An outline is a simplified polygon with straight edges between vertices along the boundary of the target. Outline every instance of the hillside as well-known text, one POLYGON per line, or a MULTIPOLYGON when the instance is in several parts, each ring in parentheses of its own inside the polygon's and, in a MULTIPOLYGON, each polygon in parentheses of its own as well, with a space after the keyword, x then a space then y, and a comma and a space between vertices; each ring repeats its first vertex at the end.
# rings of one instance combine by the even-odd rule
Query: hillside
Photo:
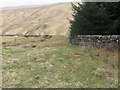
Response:
POLYGON ((24 7, 11 8, 5 9, 2 12, 2 18, 3 20, 2 31, 3 29, 2 34, 5 35, 37 35, 45 35, 43 34, 52 35, 68 35, 69 33, 69 21, 68 19, 72 18, 72 14, 71 16, 72 10, 71 3, 61 3, 57 4, 54 4, 43 6, 24 7))
MULTIPOLYGON (((3 36, 2 37, 0 33, 1 45, 0 52, 1 61, 0 66, 2 66, 2 85, 0 85, 0 88, 97 88, 116 88, 120 87, 118 76, 118 60, 119 52, 113 48, 106 46, 101 48, 97 48, 96 46, 102 45, 101 38, 89 38, 89 40, 82 37, 80 42, 89 42, 84 44, 84 46, 79 45, 75 45, 70 44, 70 38, 68 37, 69 33, 69 19, 73 19, 71 13, 72 15, 72 10, 71 3, 60 3, 58 4, 54 4, 43 6, 39 6, 8 8, 4 8, 2 16, 2 20, 3 24, 0 27, 3 35, 46 35, 41 37, 21 37, 3 36), (91 44, 94 43, 95 47, 87 46, 91 44), (47 35, 54 35, 53 36, 47 37, 47 35), (93 41, 98 41, 97 44, 93 41)), ((109 38, 115 42, 113 42, 114 46, 115 46, 116 39, 109 38)), ((107 38, 105 38, 103 42, 107 45, 106 43, 107 38)), ((80 41, 76 39, 71 42, 76 41, 80 41)))

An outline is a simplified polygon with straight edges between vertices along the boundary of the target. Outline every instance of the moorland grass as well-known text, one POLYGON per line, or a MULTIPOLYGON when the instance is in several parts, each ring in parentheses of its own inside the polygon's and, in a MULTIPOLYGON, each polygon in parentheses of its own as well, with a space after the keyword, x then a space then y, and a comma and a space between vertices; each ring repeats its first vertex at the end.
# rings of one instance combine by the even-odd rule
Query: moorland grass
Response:
POLYGON ((68 40, 68 38, 63 36, 53 36, 52 38, 47 40, 44 42, 39 41, 43 38, 34 38, 14 37, 2 37, 4 43, 3 44, 3 53, 2 51, 3 57, 3 62, 2 60, 3 66, 3 87, 6 88, 58 88, 110 88, 114 88, 118 87, 118 53, 119 52, 115 51, 114 52, 106 50, 102 48, 101 49, 93 47, 75 46, 69 45, 68 40))

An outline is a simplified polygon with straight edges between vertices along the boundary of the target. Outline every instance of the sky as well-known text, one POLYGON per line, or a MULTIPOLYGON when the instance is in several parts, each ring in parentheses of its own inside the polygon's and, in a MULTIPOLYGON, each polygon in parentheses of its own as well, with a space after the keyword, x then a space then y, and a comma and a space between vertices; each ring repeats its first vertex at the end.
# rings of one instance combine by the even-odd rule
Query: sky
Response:
POLYGON ((0 0, 0 8, 7 7, 13 7, 22 6, 35 5, 42 5, 55 3, 64 2, 77 1, 81 1, 79 0, 0 0))

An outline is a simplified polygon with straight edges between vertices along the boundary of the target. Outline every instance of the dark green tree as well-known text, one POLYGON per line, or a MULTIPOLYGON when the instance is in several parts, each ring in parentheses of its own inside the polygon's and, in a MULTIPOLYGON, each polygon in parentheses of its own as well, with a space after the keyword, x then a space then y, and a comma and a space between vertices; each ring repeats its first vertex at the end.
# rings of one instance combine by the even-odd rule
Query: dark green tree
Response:
POLYGON ((116 3, 103 3, 87 2, 85 3, 76 5, 72 4, 73 10, 73 20, 70 20, 70 37, 72 38, 77 35, 101 35, 116 34, 120 34, 119 30, 118 29, 120 25, 119 22, 120 21, 119 14, 120 10, 118 8, 120 4, 116 3), (115 8, 112 8, 113 7, 115 8))
POLYGON ((119 35, 120 33, 120 29, 119 31, 120 25, 120 2, 113 2, 105 3, 101 2, 103 3, 95 3, 101 8, 102 6, 105 10, 106 8, 107 14, 108 12, 108 17, 110 18, 111 24, 110 22, 111 27, 111 31, 110 34, 114 34, 119 35))

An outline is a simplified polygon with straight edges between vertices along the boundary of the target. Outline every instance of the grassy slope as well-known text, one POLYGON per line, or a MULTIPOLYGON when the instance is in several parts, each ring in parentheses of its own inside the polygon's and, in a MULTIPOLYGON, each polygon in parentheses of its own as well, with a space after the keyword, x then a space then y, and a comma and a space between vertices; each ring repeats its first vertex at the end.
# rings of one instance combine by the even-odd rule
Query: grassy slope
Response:
POLYGON ((15 34, 23 35, 27 34, 29 35, 33 34, 34 35, 48 34, 57 35, 68 35, 69 31, 68 32, 69 22, 68 17, 69 19, 73 16, 71 16, 72 10, 71 3, 58 3, 60 4, 55 4, 42 6, 30 7, 16 8, 6 9, 2 11, 3 17, 2 16, 3 21, 2 30, 3 35, 17 35, 15 34))
POLYGON ((99 49, 91 47, 73 46, 68 45, 68 38, 59 36, 55 36, 49 40, 45 42, 40 42, 41 38, 37 38, 9 37, 3 37, 3 87, 7 87, 26 88, 31 87, 31 88, 35 87, 44 88, 52 88, 50 87, 65 88, 78 88, 76 87, 83 88, 93 88, 97 87, 98 88, 103 87, 107 88, 108 87, 117 87, 118 75, 118 70, 117 63, 118 57, 117 52, 113 52, 107 51, 103 49, 99 49))

